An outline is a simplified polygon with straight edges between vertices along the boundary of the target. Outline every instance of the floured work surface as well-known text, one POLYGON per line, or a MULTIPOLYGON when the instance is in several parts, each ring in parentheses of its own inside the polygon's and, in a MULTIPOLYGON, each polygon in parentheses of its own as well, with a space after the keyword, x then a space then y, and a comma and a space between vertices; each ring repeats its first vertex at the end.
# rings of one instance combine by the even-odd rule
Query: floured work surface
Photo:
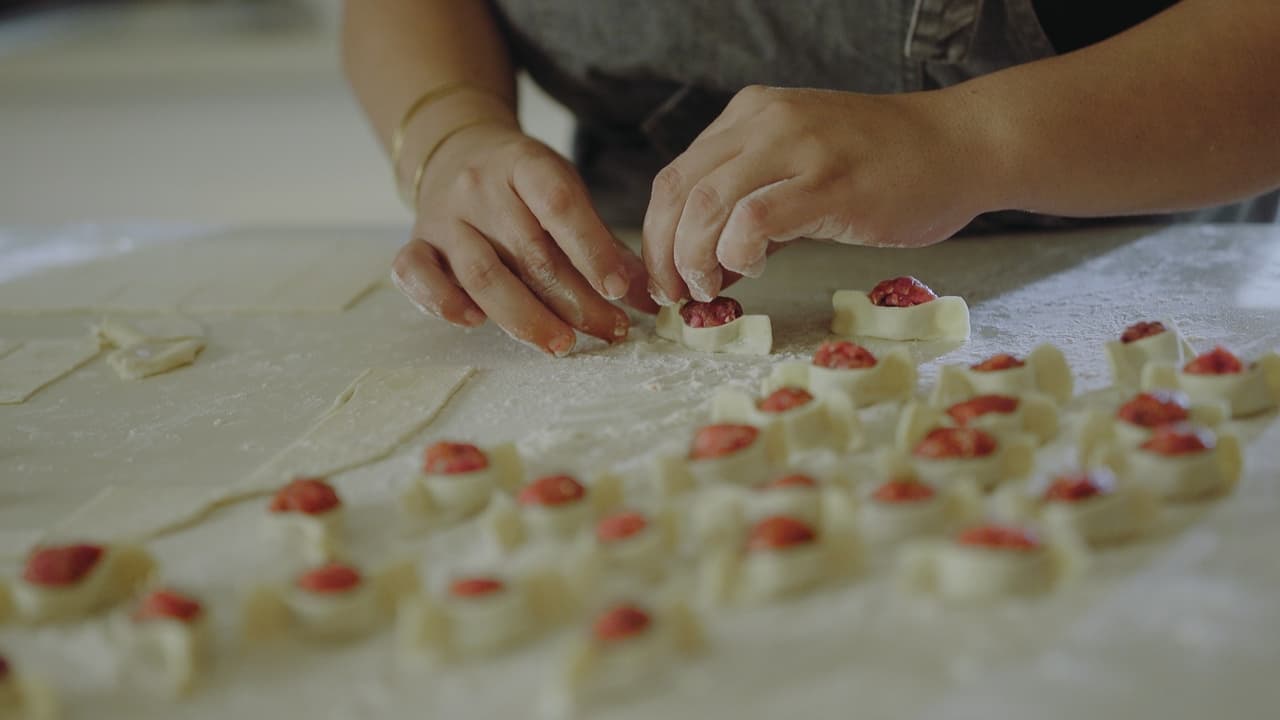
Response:
POLYGON ((86 311, 121 313, 188 312, 270 313, 341 312, 387 276, 390 258, 385 246, 372 246, 347 232, 325 231, 298 233, 231 232, 194 242, 155 245, 73 266, 56 268, 0 284, 0 313, 60 313, 86 311))
MULTIPOLYGON (((966 296, 972 308, 973 338, 967 346, 918 345, 923 383, 932 383, 938 362, 968 362, 1001 351, 1023 354, 1044 341, 1063 347, 1084 392, 1107 384, 1103 343, 1135 320, 1171 317, 1200 349, 1220 341, 1249 358, 1280 343, 1280 233, 1270 228, 1193 228, 954 242, 912 253, 799 245, 773 257, 766 277, 729 293, 773 319, 777 353, 769 358, 706 358, 652 337, 648 321, 621 347, 552 361, 513 344, 494 327, 465 332, 425 318, 384 288, 337 316, 200 316, 212 342, 196 366, 136 384, 122 383, 97 360, 18 406, 0 407, 0 550, 11 556, 25 551, 21 537, 70 514, 111 484, 154 486, 157 500, 245 477, 307 430, 364 367, 475 365, 480 371, 426 430, 389 459, 337 477, 350 511, 352 554, 365 564, 412 553, 431 582, 489 556, 472 524, 426 538, 402 537, 387 519, 426 439, 451 436, 486 444, 516 439, 535 470, 593 471, 614 462, 625 464, 674 438, 681 441, 704 416, 706 397, 724 382, 756 383, 775 361, 807 355, 826 334, 831 292, 910 272, 941 292, 966 296)), ((1227 708, 1234 717, 1270 717, 1280 698, 1271 676, 1280 646, 1280 565, 1272 559, 1280 541, 1280 422, 1242 424, 1249 442, 1246 477, 1232 497, 1186 510, 1182 531, 1102 555, 1083 586, 1057 596, 961 611, 903 597, 883 573, 840 590, 709 619, 711 654, 682 667, 662 690, 591 715, 604 718, 775 718, 780 715, 952 719, 987 717, 1203 718, 1227 708)), ((208 685, 180 706, 110 690, 105 651, 86 627, 38 633, 0 628, 0 647, 58 683, 75 716, 102 718, 341 717, 364 716, 527 717, 561 637, 499 659, 437 674, 395 672, 387 634, 351 646, 287 648, 287 657, 224 654, 208 685)), ((278 557, 264 550, 261 501, 250 501, 148 545, 159 555, 166 579, 206 597, 224 631, 236 617, 238 592, 258 579, 282 580, 278 557)), ((0 317, 0 337, 73 335, 86 318, 0 317)))

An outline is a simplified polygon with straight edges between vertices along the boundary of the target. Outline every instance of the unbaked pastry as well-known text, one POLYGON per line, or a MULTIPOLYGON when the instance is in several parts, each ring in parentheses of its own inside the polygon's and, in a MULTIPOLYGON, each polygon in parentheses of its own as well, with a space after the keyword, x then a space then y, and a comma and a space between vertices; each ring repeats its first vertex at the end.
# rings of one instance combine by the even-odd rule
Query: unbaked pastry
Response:
POLYGON ((57 699, 52 689, 39 679, 20 673, 6 657, 0 654, 0 718, 7 720, 56 720, 61 714, 57 699))
POLYGON ((1178 501, 1205 499, 1229 492, 1238 481, 1242 470, 1243 458, 1239 442, 1235 436, 1184 423, 1159 427, 1143 444, 1133 447, 1114 447, 1104 460, 1122 480, 1146 488, 1164 499, 1178 501))
POLYGON ((699 594, 704 603, 715 606, 769 602, 810 590, 817 586, 849 577, 855 570, 861 556, 847 511, 837 517, 845 522, 828 522, 821 530, 802 520, 785 515, 773 515, 751 522, 742 522, 727 535, 727 539, 706 549, 699 565, 699 594))
POLYGON ((949 601, 966 602, 988 602, 1000 597, 1035 595, 1050 591, 1082 574, 1088 563, 1087 549, 1079 539, 1066 534, 1050 533, 1042 534, 1028 528, 995 524, 973 526, 948 540, 923 540, 904 546, 897 559, 897 579, 908 591, 932 594, 949 601))
POLYGON ((786 458, 773 454, 787 446, 783 442, 769 439, 771 435, 780 431, 780 426, 771 425, 763 430, 752 425, 723 423, 704 426, 696 431, 689 451, 683 456, 657 456, 654 472, 659 492, 668 497, 699 487, 711 487, 723 484, 754 486, 767 481, 772 467, 784 463, 786 458))
POLYGON ((595 585, 599 579, 616 577, 637 578, 643 581, 658 581, 668 572, 671 559, 679 546, 681 525, 679 514, 668 506, 654 511, 644 511, 633 509, 621 509, 604 515, 598 519, 593 527, 579 534, 572 554, 585 584, 595 585))
POLYGON ((952 532, 977 520, 982 510, 982 493, 975 483, 963 479, 943 485, 937 485, 910 475, 896 476, 865 492, 858 498, 855 523, 859 537, 868 545, 887 545, 918 537, 938 535, 952 532))
POLYGON ((1146 534, 1154 528, 1159 508, 1158 498, 1147 488, 1132 482, 1120 482, 1110 470, 1104 467, 1096 467, 1089 470, 1048 476, 1024 485, 1008 485, 998 490, 993 498, 993 508, 997 517, 1004 521, 1015 523, 1039 523, 1058 532, 1071 534, 1094 546, 1113 544, 1146 534))
POLYGON ((901 277, 881 282, 869 292, 858 290, 842 290, 834 293, 832 301, 834 312, 831 329, 835 335, 854 337, 859 336, 903 341, 914 340, 967 340, 970 334, 969 308, 962 298, 953 296, 939 297, 913 277, 901 277))
POLYGON ((622 491, 621 478, 610 474, 601 474, 587 487, 570 475, 558 474, 540 477, 520 489, 514 500, 505 495, 495 496, 484 516, 484 525, 496 546, 505 551, 510 551, 528 542, 568 541, 608 510, 615 508, 621 501, 622 491))
POLYGON ((278 491, 268 505, 267 524, 271 532, 309 565, 319 565, 342 557, 344 533, 344 506, 336 491, 324 478, 301 477, 293 480, 278 491))
POLYGON ((182 316, 176 315, 127 320, 109 315, 94 326, 95 333, 104 347, 119 348, 107 356, 107 362, 122 379, 135 380, 163 373, 192 363, 205 345, 203 331, 200 325, 182 316))
POLYGON ((784 362, 776 365, 764 384, 764 392, 768 393, 783 387, 796 387, 805 389, 817 396, 829 397, 837 393, 843 394, 850 398, 856 407, 863 407, 885 402, 909 400, 916 392, 917 368, 905 348, 896 348, 877 357, 862 347, 847 341, 832 341, 821 344, 811 362, 784 362))
POLYGON ((410 483, 401 497, 400 508, 414 525, 447 524, 470 517, 485 509, 496 492, 511 493, 517 489, 523 475, 523 463, 513 443, 481 448, 470 444, 442 441, 429 446, 424 453, 422 470, 410 483))
POLYGON ((495 655, 546 632, 566 620, 577 606, 577 599, 566 581, 555 571, 540 571, 521 576, 498 573, 471 574, 454 577, 445 589, 433 594, 415 594, 404 599, 397 610, 395 636, 401 659, 406 661, 449 662, 463 661, 495 655))
POLYGON ((1120 338, 1108 341, 1104 345, 1114 384, 1123 387, 1135 387, 1139 385, 1146 364, 1153 362, 1164 363, 1179 367, 1192 358, 1195 352, 1171 320, 1138 322, 1126 328, 1120 338))
POLYGON ((727 386, 717 390, 711 401, 711 418, 714 423, 738 423, 776 430, 766 433, 766 440, 782 444, 769 452, 772 457, 780 458, 816 448, 828 448, 837 452, 849 452, 857 450, 865 439, 861 424, 852 404, 846 395, 835 392, 816 397, 808 391, 797 387, 781 387, 758 400, 737 387, 727 386))
POLYGON ((1003 395, 979 395, 946 408, 941 408, 922 403, 910 403, 903 408, 896 427, 895 440, 899 448, 911 448, 916 446, 930 430, 936 427, 972 427, 988 432, 1000 439, 1014 439, 1018 436, 1027 435, 1035 438, 1038 444, 1043 445, 1057 435, 1059 427, 1059 410, 1054 402, 1041 394, 1033 392, 1019 396, 1003 395))
POLYGON ((420 587, 416 571, 411 563, 395 564, 368 578, 357 568, 347 564, 331 563, 305 571, 288 586, 262 586, 251 591, 244 602, 242 632, 245 642, 257 643, 273 639, 294 630, 306 638, 326 640, 346 640, 366 635, 391 618, 400 600, 420 587))
POLYGON ((1036 442, 1032 436, 1025 434, 1014 434, 998 437, 984 430, 968 427, 935 427, 927 432, 907 453, 906 448, 890 450, 884 454, 882 464, 885 476, 897 476, 903 474, 914 475, 936 486, 944 486, 962 480, 972 482, 983 490, 989 490, 1003 483, 1027 476, 1033 467, 1036 442))
POLYGON ((1167 363, 1151 362, 1144 368, 1141 383, 1143 389, 1176 389, 1186 393, 1193 403, 1208 405, 1218 403, 1227 404, 1232 418, 1247 417, 1274 409, 1280 402, 1280 354, 1273 352, 1267 353, 1248 365, 1222 347, 1216 347, 1192 360, 1181 368, 1167 363))
POLYGON ((638 690, 657 681, 663 672, 668 671, 674 660, 699 654, 705 650, 705 636, 699 621, 684 602, 671 600, 646 602, 630 600, 614 600, 596 612, 590 628, 573 640, 563 658, 558 664, 543 704, 544 716, 552 718, 576 717, 585 708, 638 690))
POLYGON ((21 621, 31 623, 75 620, 117 604, 134 594, 147 580, 154 570, 155 563, 150 554, 140 547, 123 544, 98 545, 82 543, 39 547, 35 548, 28 557, 23 574, 6 589, 0 584, 0 595, 8 594, 8 602, 0 602, 0 616, 6 607, 21 621))
POLYGON ((939 376, 930 400, 931 404, 941 407, 947 407, 979 395, 999 395, 1020 396, 1029 392, 1037 392, 1049 397, 1060 405, 1070 401, 1074 390, 1074 380, 1069 366, 1061 350, 1050 344, 1043 344, 1033 349, 1025 360, 1003 353, 970 365, 945 365, 940 368, 939 376))
POLYGON ((131 612, 118 614, 112 619, 111 634, 121 656, 120 665, 124 675, 134 684, 150 692, 171 697, 188 694, 206 672, 211 652, 211 642, 208 615, 201 603, 194 598, 171 589, 157 588, 146 594, 131 612))
POLYGON ((704 352, 759 355, 768 355, 772 349, 772 330, 770 318, 764 315, 744 315, 736 301, 721 297, 706 303, 687 301, 661 308, 657 316, 655 329, 658 336, 681 344, 688 348, 704 352), (709 306, 710 312, 690 312, 709 306))
POLYGON ((1099 456, 1112 451, 1113 447, 1132 448, 1146 442, 1159 427, 1180 422, 1192 422, 1212 429, 1228 417, 1229 412, 1224 403, 1192 404, 1185 393, 1172 390, 1153 390, 1137 394, 1109 413, 1095 409, 1088 412, 1080 424, 1078 443, 1078 462, 1085 468, 1099 463, 1099 456))
POLYGON ((702 547, 730 542, 740 537, 744 527, 775 515, 794 518, 821 532, 828 527, 847 525, 854 506, 849 490, 839 484, 820 481, 812 475, 797 472, 781 473, 757 486, 722 484, 704 489, 692 500, 690 521, 691 531, 702 547))

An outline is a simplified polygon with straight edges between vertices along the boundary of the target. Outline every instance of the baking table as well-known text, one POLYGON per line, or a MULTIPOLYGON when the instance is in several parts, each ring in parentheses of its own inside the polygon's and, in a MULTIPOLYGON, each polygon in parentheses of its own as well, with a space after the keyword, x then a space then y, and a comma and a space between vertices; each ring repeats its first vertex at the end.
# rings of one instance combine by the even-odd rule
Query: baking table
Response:
MULTIPOLYGON (((346 473, 334 480, 353 512, 354 554, 371 562, 392 553, 415 553, 431 580, 486 558, 474 528, 463 525, 423 540, 397 533, 384 521, 425 440, 440 437, 517 442, 534 469, 639 469, 653 453, 679 446, 703 417, 709 392, 723 383, 756 384, 777 359, 807 356, 826 334, 832 292, 907 273, 970 302, 974 335, 966 345, 922 344, 912 347, 927 385, 941 362, 971 361, 1001 351, 1023 354, 1044 341, 1062 347, 1089 402, 1108 396, 1102 343, 1136 320, 1172 318, 1198 349, 1221 343, 1247 358, 1280 346, 1280 228, 1268 226, 1188 226, 1163 228, 1117 227, 1065 233, 967 239, 909 252, 804 244, 773 256, 766 276, 732 289, 747 308, 773 317, 776 354, 768 359, 697 355, 653 337, 651 319, 639 319, 629 342, 613 348, 584 340, 575 356, 555 361, 510 341, 493 326, 467 331, 421 315, 385 284, 341 314, 204 315, 209 346, 193 366, 135 383, 122 383, 99 358, 19 405, 0 407, 0 575, 12 575, 28 547, 42 537, 68 536, 107 488, 145 489, 139 518, 164 513, 193 489, 244 476, 303 432, 361 369, 442 363, 472 365, 479 371, 424 432, 387 460, 346 473)), ((598 714, 610 718, 776 718, 780 716, 883 718, 1255 718, 1274 717, 1280 704, 1280 561, 1280 426, 1272 415, 1232 426, 1248 441, 1245 480, 1227 499, 1177 510, 1160 536, 1098 554, 1086 582, 1048 597, 989 608, 948 608, 900 594, 880 571, 848 587, 777 605, 710 617, 711 655, 682 667, 653 693, 598 714)), ((555 639, 502 658, 437 674, 409 674, 391 664, 388 637, 336 648, 287 647, 238 657, 228 644, 203 690, 178 705, 112 690, 109 648, 93 622, 66 628, 0 628, 0 647, 59 686, 72 718, 355 717, 524 717, 555 656, 555 639)), ((226 637, 236 619, 238 591, 279 570, 255 529, 261 503, 246 502, 150 543, 169 580, 207 597, 226 637)), ((159 241, 218 242, 222 227, 141 225, 0 228, 0 282, 43 268, 159 241)), ((0 337, 57 337, 84 332, 93 314, 0 315, 0 337)), ((360 239, 389 258, 405 233, 401 228, 241 229, 233 232, 262 240, 311 233, 360 239)), ((134 519, 113 505, 122 536, 134 519)))

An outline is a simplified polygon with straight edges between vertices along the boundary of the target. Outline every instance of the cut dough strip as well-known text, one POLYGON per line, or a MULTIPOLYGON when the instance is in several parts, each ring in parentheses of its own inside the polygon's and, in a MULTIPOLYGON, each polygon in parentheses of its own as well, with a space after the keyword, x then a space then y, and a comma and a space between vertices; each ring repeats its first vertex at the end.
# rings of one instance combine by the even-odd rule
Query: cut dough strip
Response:
POLYGON ((69 339, 39 339, 22 342, 14 349, 6 351, 0 347, 0 404, 21 404, 39 391, 89 362, 99 354, 100 348, 96 340, 91 338, 73 338, 69 339))
POLYGON ((240 482, 217 488, 181 486, 132 486, 106 489, 53 528, 71 528, 81 535, 105 538, 152 538, 189 527, 220 507, 274 490, 295 475, 330 476, 383 459, 428 425, 474 372, 468 366, 433 366, 429 367, 365 370, 350 384, 311 430, 240 482))

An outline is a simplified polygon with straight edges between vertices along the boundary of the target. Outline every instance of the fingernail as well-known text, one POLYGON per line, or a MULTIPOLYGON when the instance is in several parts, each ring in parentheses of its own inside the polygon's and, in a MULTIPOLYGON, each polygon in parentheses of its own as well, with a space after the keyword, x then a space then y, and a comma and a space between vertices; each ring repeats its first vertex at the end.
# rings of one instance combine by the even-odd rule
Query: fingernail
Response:
POLYGON ((562 336, 555 339, 550 343, 548 347, 556 357, 565 357, 571 352, 576 342, 576 338, 571 335, 567 336, 562 336))
POLYGON ((659 306, 670 306, 675 304, 655 282, 650 280, 647 287, 650 296, 659 306))
POLYGON ((629 332, 630 325, 629 320, 624 316, 619 319, 613 331, 613 335, 616 341, 626 338, 629 332))
POLYGON ((629 287, 629 283, 625 277, 618 273, 614 273, 605 277, 603 284, 605 291, 605 297, 611 300, 616 300, 622 298, 626 293, 629 287))
POLYGON ((463 318, 466 324, 473 327, 481 325, 485 321, 486 317, 483 313, 475 309, 468 308, 463 314, 463 318))

